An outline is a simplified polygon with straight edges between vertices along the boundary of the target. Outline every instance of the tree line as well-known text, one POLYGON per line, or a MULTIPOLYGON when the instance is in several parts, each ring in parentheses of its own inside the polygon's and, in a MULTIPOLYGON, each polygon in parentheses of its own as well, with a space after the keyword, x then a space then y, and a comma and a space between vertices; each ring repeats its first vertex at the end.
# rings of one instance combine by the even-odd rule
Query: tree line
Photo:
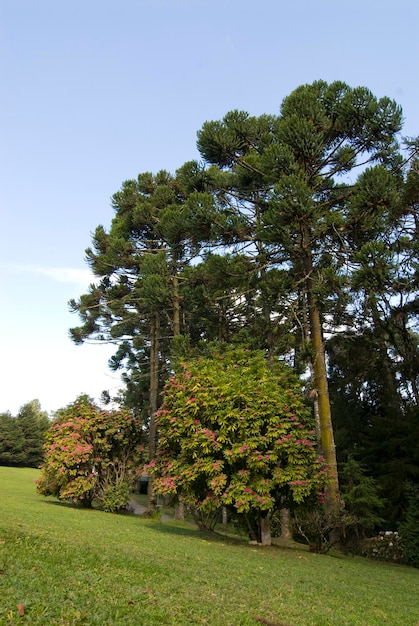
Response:
POLYGON ((45 434, 50 426, 50 422, 47 412, 43 411, 39 401, 35 399, 27 403, 20 408, 16 416, 13 416, 10 412, 0 413, 0 465, 23 467, 31 467, 36 468, 40 466, 44 459, 44 454, 45 434))
POLYGON ((418 483, 419 387, 418 334, 418 232, 419 178, 418 139, 402 138, 402 109, 388 97, 377 98, 365 87, 352 88, 342 82, 317 82, 299 87, 283 100, 278 115, 252 116, 242 111, 229 111, 222 120, 206 122, 198 132, 197 145, 203 161, 188 161, 175 172, 140 173, 136 179, 125 181, 111 199, 115 214, 109 229, 99 224, 85 257, 96 278, 87 292, 69 304, 82 323, 69 331, 76 344, 88 340, 113 342, 117 348, 109 366, 122 372, 125 387, 120 400, 147 423, 150 462, 155 459, 158 440, 155 417, 162 401, 162 388, 183 359, 195 360, 213 342, 262 351, 271 366, 282 360, 304 381, 306 398, 311 403, 320 450, 331 472, 325 498, 329 512, 337 514, 342 507, 340 484, 370 490, 370 503, 377 497, 381 503, 381 520, 389 526, 397 525, 406 513, 408 483, 418 483))

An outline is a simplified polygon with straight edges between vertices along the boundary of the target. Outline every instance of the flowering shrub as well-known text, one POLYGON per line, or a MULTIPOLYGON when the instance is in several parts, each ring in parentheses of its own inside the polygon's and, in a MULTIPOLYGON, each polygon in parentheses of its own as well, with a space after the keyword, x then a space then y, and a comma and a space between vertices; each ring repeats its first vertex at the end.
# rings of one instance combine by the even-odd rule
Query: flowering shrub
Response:
POLYGON ((166 495, 173 494, 203 514, 207 514, 223 506, 230 506, 240 513, 254 512, 262 517, 275 508, 277 502, 298 503, 310 497, 321 498, 329 474, 323 458, 317 457, 312 417, 304 402, 299 382, 290 369, 277 363, 271 368, 262 353, 235 349, 193 362, 184 363, 182 369, 171 378, 165 386, 163 403, 156 416, 159 433, 158 457, 149 465, 149 472, 155 474, 154 486, 157 492, 166 495))
POLYGON ((386 531, 381 531, 378 536, 367 539, 364 541, 362 549, 362 555, 368 557, 386 561, 401 562, 404 560, 402 542, 398 532, 386 531))
POLYGON ((95 500, 99 507, 109 511, 117 511, 126 507, 129 502, 129 488, 135 478, 137 469, 141 465, 143 448, 141 444, 142 428, 130 414, 119 411, 103 411, 86 398, 82 398, 61 411, 46 434, 45 459, 37 484, 38 493, 45 496, 52 495, 64 500, 71 500, 90 507, 95 500))

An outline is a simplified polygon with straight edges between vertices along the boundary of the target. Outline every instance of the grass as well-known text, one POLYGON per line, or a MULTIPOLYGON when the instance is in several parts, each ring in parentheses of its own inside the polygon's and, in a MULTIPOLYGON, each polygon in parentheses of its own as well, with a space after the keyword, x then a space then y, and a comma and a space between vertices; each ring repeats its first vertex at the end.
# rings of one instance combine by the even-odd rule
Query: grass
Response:
POLYGON ((132 515, 119 516, 92 510, 84 510, 36 496, 33 482, 37 475, 37 470, 0 467, 0 626, 13 626, 18 624, 76 626, 133 625, 137 626, 166 625, 255 626, 261 619, 288 626, 417 626, 419 622, 419 570, 338 555, 314 555, 303 549, 260 548, 218 535, 203 534, 184 523, 172 521, 157 522, 132 515))

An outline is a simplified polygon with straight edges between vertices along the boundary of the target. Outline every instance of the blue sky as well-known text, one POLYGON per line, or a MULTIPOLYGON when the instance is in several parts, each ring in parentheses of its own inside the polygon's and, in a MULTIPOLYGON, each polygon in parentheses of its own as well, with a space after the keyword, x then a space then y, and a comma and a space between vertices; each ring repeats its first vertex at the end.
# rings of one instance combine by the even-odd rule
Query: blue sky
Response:
POLYGON ((84 391, 97 399, 103 389, 116 390, 119 378, 106 367, 113 350, 110 346, 87 345, 74 346, 68 338, 68 329, 78 324, 78 317, 68 312, 67 301, 84 293, 91 279, 83 254, 98 223, 108 227, 112 218, 110 199, 124 181, 144 171, 175 170, 186 161, 197 157, 196 133, 206 120, 220 119, 229 109, 243 109, 254 115, 278 112, 282 99, 299 85, 319 79, 346 81, 350 86, 365 85, 376 95, 393 97, 403 108, 405 120, 403 135, 419 136, 419 3, 415 0, 353 0, 349 2, 321 0, 0 0, 0 205, 1 217, 0 240, 0 410, 16 413, 21 405, 38 397, 44 410, 53 411, 67 404, 84 391))

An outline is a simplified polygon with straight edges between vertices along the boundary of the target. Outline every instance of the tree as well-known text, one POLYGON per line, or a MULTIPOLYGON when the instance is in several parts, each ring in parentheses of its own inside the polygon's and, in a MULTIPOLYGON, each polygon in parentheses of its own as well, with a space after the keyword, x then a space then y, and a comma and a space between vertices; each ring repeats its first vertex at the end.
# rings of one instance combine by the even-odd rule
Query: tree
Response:
POLYGON ((45 434, 50 426, 50 421, 46 412, 41 410, 40 404, 38 400, 32 400, 20 408, 17 417, 13 416, 9 413, 4 413, 0 415, 0 464, 7 465, 31 467, 39 467, 43 460, 44 456, 44 452, 43 448, 45 441, 45 434))
POLYGON ((53 423, 46 436, 45 459, 37 485, 38 494, 46 496, 51 495, 63 500, 70 500, 88 507, 94 503, 104 510, 115 512, 125 508, 129 504, 131 486, 143 461, 143 431, 141 423, 129 413, 115 410, 103 411, 85 396, 80 396, 75 402, 58 411, 53 423))
POLYGON ((25 466, 24 440, 22 430, 17 420, 9 412, 0 414, 0 465, 13 466, 25 466))
POLYGON ((350 455, 362 463, 379 487, 381 496, 387 502, 381 516, 385 518, 385 528, 394 529, 403 515, 406 505, 405 485, 407 481, 416 483, 419 476, 419 456, 417 442, 419 435, 419 412, 412 395, 405 395, 401 385, 402 378, 398 369, 404 365, 400 355, 387 361, 387 372, 383 366, 384 358, 391 356, 388 343, 383 347, 382 332, 376 335, 373 328, 367 323, 365 327, 359 326, 356 331, 335 337, 328 344, 330 375, 330 385, 339 464, 345 463, 350 455), (389 386, 390 372, 393 380, 389 386))
POLYGON ((43 462, 44 456, 44 451, 45 435, 51 424, 46 411, 42 411, 39 400, 35 399, 20 408, 16 419, 22 431, 24 441, 23 446, 25 457, 25 466, 30 467, 38 467, 43 462))
POLYGON ((319 443, 334 477, 327 485, 327 507, 332 518, 339 516, 340 502, 332 408, 339 407, 335 394, 331 407, 327 363, 327 338, 339 334, 368 335, 385 373, 380 387, 369 385, 396 424, 419 399, 418 342, 412 324, 418 310, 417 283, 419 182, 417 159, 418 141, 407 141, 408 159, 403 161, 398 140, 402 119, 401 107, 388 98, 377 98, 365 87, 352 88, 342 82, 319 81, 298 87, 283 101, 279 114, 254 117, 243 111, 228 112, 221 121, 206 122, 198 133, 198 147, 205 163, 188 162, 172 176, 166 172, 140 174, 137 180, 126 181, 112 200, 116 213, 109 232, 98 226, 86 257, 99 281, 71 307, 81 315, 83 325, 70 331, 76 343, 87 340, 112 341, 119 345, 111 367, 123 368, 127 389, 123 396, 128 405, 148 414, 150 430, 150 459, 155 452, 153 415, 159 401, 158 394, 173 365, 173 358, 188 344, 217 339, 263 349, 273 363, 279 355, 293 361, 297 372, 311 371, 311 397, 316 407, 319 443))
POLYGON ((416 217, 411 166, 404 177, 404 167, 391 174, 383 165, 365 170, 358 180, 357 187, 347 205, 347 219, 351 226, 346 236, 350 274, 350 320, 341 336, 336 335, 328 341, 329 377, 335 416, 335 424, 341 456, 353 453, 368 466, 368 470, 380 486, 387 501, 387 524, 394 528, 407 503, 404 488, 405 482, 418 480, 417 453, 414 443, 417 429, 419 371, 417 358, 418 348, 417 324, 418 318, 417 290, 418 286, 417 266, 416 217))
MULTIPOLYGON (((207 162, 225 172, 225 195, 217 198, 222 213, 229 208, 241 217, 247 228, 235 237, 237 243, 261 241, 265 246, 261 249, 256 247, 268 264, 287 269, 293 280, 297 317, 308 338, 313 374, 313 386, 317 396, 322 450, 329 465, 334 470, 335 478, 328 486, 327 502, 330 512, 337 513, 340 507, 336 457, 328 387, 324 340, 325 315, 332 316, 336 325, 342 321, 338 318, 346 280, 344 262, 346 255, 344 236, 350 225, 346 224, 347 201, 358 187, 347 182, 347 176, 361 166, 380 164, 390 169, 397 163, 397 133, 401 127, 401 111, 394 101, 384 98, 378 99, 366 88, 352 88, 341 82, 317 82, 297 88, 282 102, 280 116, 251 117, 245 112, 235 111, 228 113, 221 122, 206 122, 198 135, 198 148, 207 162)), ((373 198, 371 213, 380 208, 373 198)))
MULTIPOLYGON (((89 264, 98 280, 79 300, 69 302, 72 310, 78 312, 83 323, 81 327, 70 329, 71 338, 78 344, 86 340, 112 341, 119 347, 110 362, 113 369, 125 368, 124 377, 128 389, 124 395, 124 404, 147 414, 149 433, 149 457, 155 458, 156 436, 154 417, 159 401, 158 395, 167 372, 171 340, 181 333, 179 282, 179 273, 194 245, 189 235, 188 225, 190 214, 185 207, 185 189, 167 172, 161 171, 154 176, 150 173, 140 174, 136 180, 125 181, 120 191, 113 195, 112 203, 116 213, 108 233, 101 225, 96 229, 93 239, 93 247, 86 251, 89 264)), ((150 479, 148 509, 154 509, 152 482, 150 479)))
POLYGON ((360 463, 356 461, 353 457, 349 457, 347 461, 343 466, 340 474, 341 478, 342 496, 345 503, 345 509, 349 514, 354 516, 354 523, 350 529, 349 537, 346 535, 346 544, 350 543, 351 539, 357 543, 362 538, 366 536, 370 536, 384 521, 380 514, 384 510, 386 502, 380 497, 380 493, 375 480, 365 474, 365 467, 360 463), (351 536, 355 534, 355 540, 351 536))
POLYGON ((290 369, 277 362, 270 365, 261 351, 257 352, 237 348, 211 352, 208 356, 187 362, 166 384, 163 403, 156 415, 160 435, 156 460, 150 464, 150 469, 155 475, 155 488, 159 493, 176 495, 195 510, 202 526, 206 517, 223 506, 229 506, 239 513, 248 516, 251 512, 262 524, 270 512, 285 503, 292 506, 310 497, 320 498, 326 482, 330 477, 323 459, 317 457, 312 417, 303 399, 299 382, 290 369))

